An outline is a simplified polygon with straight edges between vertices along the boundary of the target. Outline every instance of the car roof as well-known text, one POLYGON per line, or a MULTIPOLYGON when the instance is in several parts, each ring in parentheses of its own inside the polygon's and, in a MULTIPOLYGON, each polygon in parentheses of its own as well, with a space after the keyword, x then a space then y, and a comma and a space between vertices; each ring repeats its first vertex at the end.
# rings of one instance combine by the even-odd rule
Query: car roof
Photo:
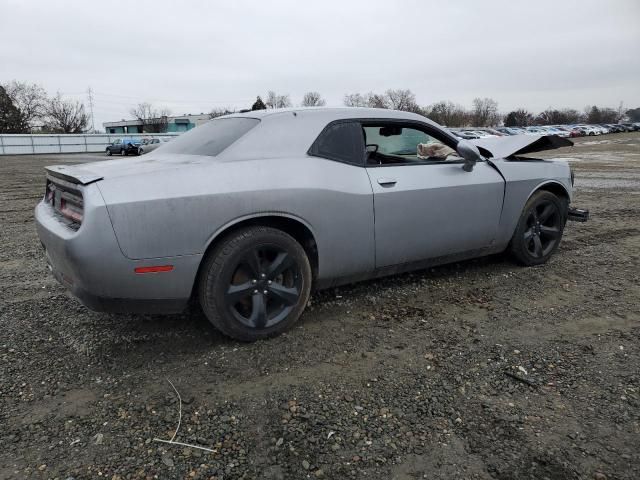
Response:
POLYGON ((455 137, 443 128, 425 117, 414 113, 387 109, 348 107, 301 107, 293 108, 264 110, 230 114, 217 118, 211 121, 227 118, 252 118, 260 120, 260 125, 252 129, 218 156, 222 159, 245 158, 264 158, 290 156, 306 154, 311 145, 325 127, 332 121, 352 119, 394 119, 420 122, 433 126, 451 137, 452 141, 457 141, 455 137))
POLYGON ((243 117, 263 119, 269 117, 273 117, 282 116, 290 114, 301 114, 325 117, 329 122, 332 119, 357 118, 373 118, 371 119, 384 118, 412 119, 435 124, 424 116, 410 112, 389 109, 377 108, 351 107, 294 107, 290 108, 259 110, 239 113, 234 113, 217 118, 236 117, 243 117))

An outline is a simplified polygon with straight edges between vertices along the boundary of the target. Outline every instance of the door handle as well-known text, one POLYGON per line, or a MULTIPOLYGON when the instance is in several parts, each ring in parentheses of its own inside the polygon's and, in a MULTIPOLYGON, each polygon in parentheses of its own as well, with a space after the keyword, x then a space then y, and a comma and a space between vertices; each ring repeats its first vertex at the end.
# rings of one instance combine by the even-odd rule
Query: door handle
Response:
POLYGON ((396 179, 381 177, 383 178, 378 178, 377 181, 381 186, 386 187, 390 187, 394 186, 397 182, 397 180, 396 179))

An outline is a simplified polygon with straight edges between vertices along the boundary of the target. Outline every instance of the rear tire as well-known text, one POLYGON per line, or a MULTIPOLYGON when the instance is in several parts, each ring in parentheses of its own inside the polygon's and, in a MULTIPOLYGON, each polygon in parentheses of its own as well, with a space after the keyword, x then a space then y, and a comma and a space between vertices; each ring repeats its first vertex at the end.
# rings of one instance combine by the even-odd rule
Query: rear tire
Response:
POLYGON ((199 282, 199 298, 203 311, 211 323, 224 334, 237 340, 249 342, 277 335, 290 328, 299 318, 307 304, 311 289, 312 275, 309 260, 302 246, 292 237, 283 231, 267 227, 248 227, 234 232, 225 237, 206 257, 201 272, 199 282))
POLYGON ((126 156, 127 154, 126 149, 122 148, 124 149, 121 149, 120 153, 122 156, 126 156))
POLYGON ((567 217, 568 206, 566 200, 562 199, 550 192, 542 190, 534 193, 525 205, 509 247, 511 253, 519 263, 528 266, 538 265, 546 262, 557 249, 560 243, 567 217))

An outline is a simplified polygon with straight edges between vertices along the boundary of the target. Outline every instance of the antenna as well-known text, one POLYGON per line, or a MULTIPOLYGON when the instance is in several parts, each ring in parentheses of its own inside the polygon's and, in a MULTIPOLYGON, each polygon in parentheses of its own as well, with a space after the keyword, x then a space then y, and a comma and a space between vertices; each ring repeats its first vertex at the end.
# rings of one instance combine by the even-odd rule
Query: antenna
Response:
POLYGON ((95 133, 94 117, 93 100, 93 92, 91 87, 88 87, 87 94, 90 108, 91 118, 91 127, 92 133, 95 133))

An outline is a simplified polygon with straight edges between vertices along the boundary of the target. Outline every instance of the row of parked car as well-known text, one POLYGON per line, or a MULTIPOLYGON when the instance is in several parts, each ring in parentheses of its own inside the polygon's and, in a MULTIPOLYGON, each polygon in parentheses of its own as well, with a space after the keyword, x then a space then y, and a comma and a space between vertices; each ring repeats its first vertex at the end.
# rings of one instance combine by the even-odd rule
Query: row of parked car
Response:
POLYGON ((453 134, 460 138, 467 139, 474 139, 505 136, 512 135, 556 135, 562 137, 569 137, 592 136, 613 133, 631 132, 640 130, 640 122, 634 123, 585 125, 585 124, 542 126, 518 127, 472 128, 449 129, 453 134))
POLYGON ((109 156, 116 154, 125 156, 128 155, 141 155, 149 152, 170 141, 173 137, 136 138, 132 137, 118 138, 106 147, 106 154, 109 156))

